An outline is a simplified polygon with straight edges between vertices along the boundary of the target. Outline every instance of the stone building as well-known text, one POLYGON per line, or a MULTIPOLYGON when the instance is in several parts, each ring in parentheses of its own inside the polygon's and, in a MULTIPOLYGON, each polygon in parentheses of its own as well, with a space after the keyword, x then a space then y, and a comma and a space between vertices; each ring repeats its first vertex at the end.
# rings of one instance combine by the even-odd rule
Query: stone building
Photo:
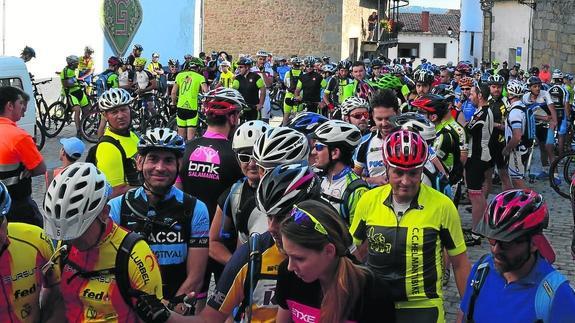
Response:
POLYGON ((313 55, 318 56, 327 55, 336 60, 348 57, 357 60, 361 55, 361 44, 367 37, 367 20, 369 15, 378 8, 378 0, 310 0, 306 1, 292 0, 279 1, 269 0, 238 0, 234 1, 216 0, 204 0, 203 48, 205 52, 224 50, 235 57, 241 53, 253 54, 261 48, 276 55, 286 56, 295 55, 313 55))

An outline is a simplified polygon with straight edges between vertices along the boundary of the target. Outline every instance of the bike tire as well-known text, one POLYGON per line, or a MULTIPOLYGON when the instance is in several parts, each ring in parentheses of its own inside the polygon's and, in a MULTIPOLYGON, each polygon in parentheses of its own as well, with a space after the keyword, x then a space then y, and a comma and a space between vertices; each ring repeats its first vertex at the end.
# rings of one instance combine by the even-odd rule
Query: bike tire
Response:
POLYGON ((98 134, 98 130, 101 118, 101 113, 97 111, 93 111, 83 115, 81 121, 80 132, 82 137, 86 140, 91 143, 97 143, 99 139, 98 134))
POLYGON ((35 126, 34 129, 34 139, 36 146, 39 151, 41 151, 45 144, 46 138, 45 130, 40 121, 36 120, 35 126))
POLYGON ((48 111, 44 114, 42 122, 45 130, 46 137, 53 138, 57 136, 62 130, 66 123, 67 119, 67 108, 65 103, 61 101, 56 101, 48 107, 48 111))
MULTIPOLYGON (((549 177, 549 183, 552 189, 563 198, 570 199, 570 195, 569 192, 563 192, 560 186, 556 184, 555 179, 554 181, 555 176, 553 174, 557 173, 557 169, 561 166, 560 165, 562 159, 567 158, 564 165, 563 169, 563 176, 566 176, 565 172, 569 170, 569 167, 564 166, 568 164, 571 164, 570 160, 575 157, 575 153, 571 152, 562 155, 558 157, 551 163, 549 171, 550 176, 549 177)), ((570 180, 567 182, 570 183, 570 180)))

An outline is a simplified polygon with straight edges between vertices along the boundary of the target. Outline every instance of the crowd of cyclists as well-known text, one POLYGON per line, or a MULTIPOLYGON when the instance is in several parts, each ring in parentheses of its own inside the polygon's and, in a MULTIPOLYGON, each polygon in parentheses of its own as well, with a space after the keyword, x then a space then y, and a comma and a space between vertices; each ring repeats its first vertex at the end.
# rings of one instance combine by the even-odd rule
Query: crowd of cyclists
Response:
POLYGON ((575 293, 566 278, 552 267, 556 254, 543 232, 550 220, 548 203, 530 185, 532 150, 539 145, 542 169, 534 178, 549 178, 549 162, 571 142, 572 77, 546 67, 524 73, 519 66, 484 62, 477 70, 468 62, 438 66, 426 61, 391 60, 384 57, 368 60, 331 62, 330 57, 280 58, 262 50, 235 60, 225 52, 169 60, 165 70, 155 52, 148 66, 141 45, 136 45, 128 58, 109 57, 107 71, 95 76, 89 46, 83 57, 69 56, 60 78, 78 116, 82 113, 85 92, 76 90, 78 79, 92 79, 102 117, 101 138, 85 155, 82 142, 75 138, 62 139, 61 160, 67 160, 64 166, 46 177, 47 187, 41 212, 31 197, 31 177, 46 173, 45 161, 31 138, 15 124, 25 112, 29 95, 14 87, 0 87, 0 131, 5 138, 0 144, 0 272, 2 279, 0 318, 8 322, 348 322, 445 322, 444 289, 453 276, 461 302, 457 322, 575 322, 575 293), (159 96, 170 98, 178 129, 156 128, 134 133, 131 106, 136 97, 159 96), (471 265, 466 248, 480 245, 484 240, 490 245, 490 252, 471 265), (280 126, 269 125, 274 102, 280 102, 283 116, 280 126), (462 217, 469 217, 457 207, 470 203, 471 228, 462 228, 462 217), (204 115, 207 127, 198 133, 198 115, 204 115), (502 190, 488 201, 488 197, 499 180, 502 190))

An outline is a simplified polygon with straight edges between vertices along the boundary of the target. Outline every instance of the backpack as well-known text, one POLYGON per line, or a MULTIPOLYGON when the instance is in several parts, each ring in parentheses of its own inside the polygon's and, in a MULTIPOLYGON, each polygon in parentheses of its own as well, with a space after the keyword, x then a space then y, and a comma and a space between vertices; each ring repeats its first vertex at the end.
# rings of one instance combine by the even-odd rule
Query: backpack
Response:
POLYGON ((107 89, 108 91, 108 78, 115 72, 110 70, 106 70, 94 78, 93 87, 94 85, 96 96, 99 98, 107 89))
POLYGON ((434 174, 427 168, 423 167, 423 172, 426 177, 428 177, 431 182, 431 187, 436 190, 453 200, 454 196, 452 189, 452 185, 446 175, 436 170, 434 174))
MULTIPOLYGON (((542 279, 537 288, 534 304, 537 322, 549 322, 549 318, 552 304, 557 290, 567 280, 561 273, 556 270, 550 272, 542 279)), ((485 254, 479 259, 477 269, 473 274, 472 272, 473 278, 470 285, 473 289, 466 318, 466 322, 474 322, 473 318, 475 303, 482 287, 488 274, 490 269, 488 259, 489 254, 485 254)))
POLYGON ((97 144, 93 146, 89 149, 86 157, 85 162, 95 164, 93 165, 97 166, 97 159, 96 157, 97 149, 100 143, 105 142, 109 143, 113 145, 117 148, 121 155, 122 162, 122 166, 124 171, 124 177, 125 182, 132 186, 137 186, 142 185, 142 181, 139 177, 139 173, 137 172, 135 164, 131 158, 127 158, 125 151, 120 142, 120 141, 108 135, 103 135, 99 140, 97 144))
POLYGON ((349 226, 350 222, 350 212, 348 204, 350 196, 358 189, 364 187, 370 190, 369 184, 362 179, 358 178, 349 183, 346 187, 342 195, 341 199, 322 193, 321 196, 327 201, 340 204, 340 208, 339 213, 349 226))
POLYGON ((520 144, 527 148, 532 148, 536 135, 535 109, 539 107, 539 104, 534 104, 529 106, 525 106, 519 105, 512 107, 507 116, 507 124, 509 128, 510 126, 509 115, 513 109, 518 109, 524 112, 526 122, 525 123, 525 128, 522 135, 520 144))
POLYGON ((135 232, 128 232, 122 241, 118 249, 116 256, 114 267, 90 272, 84 272, 80 266, 69 260, 69 247, 60 249, 61 257, 60 268, 62 273, 66 264, 77 271, 69 278, 67 282, 69 284, 71 280, 78 275, 84 278, 89 279, 104 275, 114 275, 118 289, 124 302, 130 307, 134 307, 132 299, 135 290, 131 287, 128 267, 132 251, 137 242, 138 242, 144 238, 135 232))

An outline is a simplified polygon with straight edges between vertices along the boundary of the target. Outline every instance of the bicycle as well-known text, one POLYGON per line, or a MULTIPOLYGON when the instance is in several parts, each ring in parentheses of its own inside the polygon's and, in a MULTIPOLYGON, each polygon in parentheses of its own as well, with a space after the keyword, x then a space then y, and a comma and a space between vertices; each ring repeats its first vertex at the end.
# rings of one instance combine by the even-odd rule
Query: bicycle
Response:
POLYGON ((270 95, 270 101, 271 109, 275 111, 283 111, 283 104, 286 93, 285 87, 284 87, 283 83, 279 82, 277 82, 272 85, 272 88, 269 95, 270 95))
POLYGON ((38 89, 38 85, 46 84, 52 81, 52 79, 50 79, 38 82, 34 82, 34 78, 32 74, 30 75, 32 82, 34 99, 36 104, 36 120, 34 130, 34 140, 39 151, 42 149, 45 143, 46 137, 46 130, 44 124, 42 123, 43 117, 47 110, 48 110, 48 106, 44 98, 42 93, 38 89))

